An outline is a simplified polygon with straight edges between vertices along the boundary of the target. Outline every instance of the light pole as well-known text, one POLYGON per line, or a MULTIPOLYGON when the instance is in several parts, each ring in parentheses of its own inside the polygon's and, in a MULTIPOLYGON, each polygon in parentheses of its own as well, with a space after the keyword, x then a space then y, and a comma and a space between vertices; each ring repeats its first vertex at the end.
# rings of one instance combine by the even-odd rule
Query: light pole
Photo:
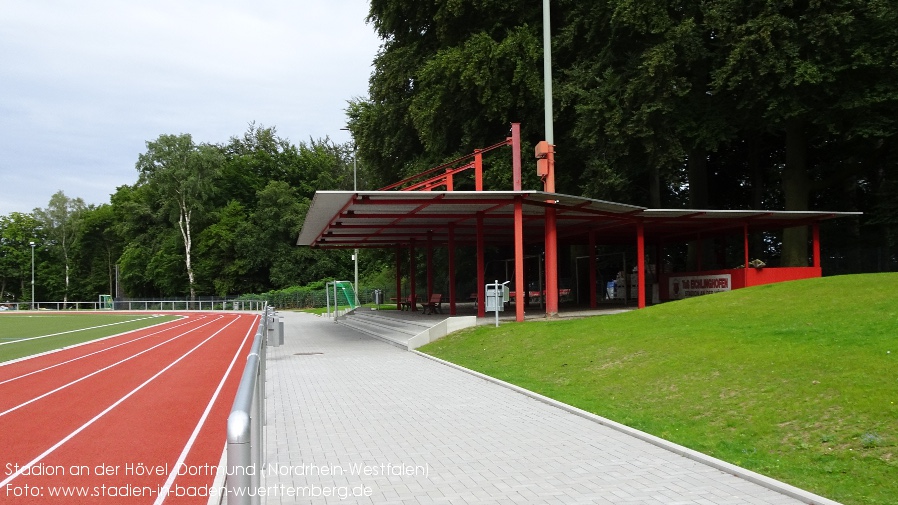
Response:
POLYGON ((551 35, 550 10, 550 0, 543 0, 543 42, 544 70, 544 100, 545 108, 544 112, 546 141, 550 146, 554 144, 552 85, 551 35))
POLYGON ((34 274, 35 270, 34 265, 34 255, 35 245, 36 245, 34 241, 30 241, 31 251, 31 310, 35 310, 35 278, 34 274))
MULTIPOLYGON (((355 247, 353 256, 354 264, 354 292, 356 300, 358 304, 358 289, 359 278, 358 261, 359 249, 355 247)), ((353 191, 357 191, 357 146, 353 137, 353 191)), ((349 128, 341 128, 341 130, 350 131, 349 128)))

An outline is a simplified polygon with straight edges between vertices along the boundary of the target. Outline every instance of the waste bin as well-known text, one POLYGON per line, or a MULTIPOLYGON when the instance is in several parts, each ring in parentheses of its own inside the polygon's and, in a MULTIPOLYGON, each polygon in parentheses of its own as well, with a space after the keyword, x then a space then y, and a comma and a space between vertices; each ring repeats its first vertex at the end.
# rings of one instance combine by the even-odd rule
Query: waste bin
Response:
POLYGON ((384 295, 383 291, 379 289, 375 289, 374 292, 374 301, 376 305, 379 305, 384 303, 384 295))
POLYGON ((498 284, 487 284, 485 287, 485 295, 486 299, 485 312, 504 311, 504 301, 507 301, 505 286, 497 283, 498 284))

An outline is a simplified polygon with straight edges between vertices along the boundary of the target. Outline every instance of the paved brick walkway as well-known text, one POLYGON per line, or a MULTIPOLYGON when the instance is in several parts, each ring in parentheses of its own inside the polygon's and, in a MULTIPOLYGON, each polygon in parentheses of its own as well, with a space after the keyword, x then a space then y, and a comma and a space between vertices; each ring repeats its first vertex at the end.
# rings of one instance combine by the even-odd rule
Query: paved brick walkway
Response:
POLYGON ((522 503, 571 504, 797 504, 801 502, 704 465, 482 379, 374 339, 320 317, 295 313, 280 313, 285 319, 286 345, 269 349, 268 386, 267 466, 262 476, 269 495, 266 503, 489 504, 522 503))

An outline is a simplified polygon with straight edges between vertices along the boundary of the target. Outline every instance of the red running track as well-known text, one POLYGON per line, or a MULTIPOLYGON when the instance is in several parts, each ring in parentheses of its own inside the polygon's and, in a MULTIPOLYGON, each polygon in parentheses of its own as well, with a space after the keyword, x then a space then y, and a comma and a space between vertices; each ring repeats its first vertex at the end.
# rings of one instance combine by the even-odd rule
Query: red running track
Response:
POLYGON ((191 313, 178 320, 0 367, 0 503, 29 503, 102 504, 207 503, 226 439, 226 422, 260 317, 249 314, 191 313))

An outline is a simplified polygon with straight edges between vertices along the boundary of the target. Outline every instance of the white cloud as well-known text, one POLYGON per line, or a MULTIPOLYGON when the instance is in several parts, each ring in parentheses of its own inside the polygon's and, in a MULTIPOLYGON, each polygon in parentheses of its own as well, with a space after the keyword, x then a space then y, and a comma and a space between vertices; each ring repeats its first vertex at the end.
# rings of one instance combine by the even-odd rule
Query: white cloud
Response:
POLYGON ((279 134, 297 142, 326 137, 346 142, 344 110, 349 99, 365 95, 372 62, 380 43, 365 20, 368 10, 367 0, 333 0, 325 2, 279 0, 245 1, 165 0, 93 1, 0 1, 0 197, 0 215, 42 207, 58 189, 91 203, 104 203, 117 186, 136 182, 135 160, 145 147, 144 142, 164 133, 191 133, 198 142, 221 142, 244 132, 249 122, 277 127, 279 134))

